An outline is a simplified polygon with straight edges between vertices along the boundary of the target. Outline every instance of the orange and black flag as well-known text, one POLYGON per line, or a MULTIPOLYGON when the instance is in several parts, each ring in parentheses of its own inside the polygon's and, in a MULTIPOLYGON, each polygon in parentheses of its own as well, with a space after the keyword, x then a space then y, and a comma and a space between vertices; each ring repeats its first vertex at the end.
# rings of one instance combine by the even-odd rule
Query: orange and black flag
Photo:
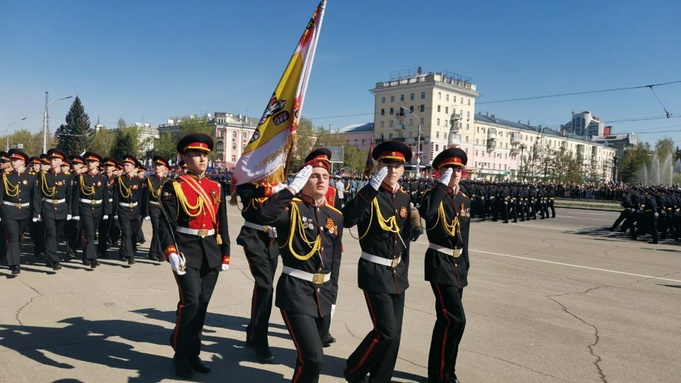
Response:
POLYGON ((369 150, 367 156, 364 173, 365 176, 370 176, 374 168, 374 164, 372 156, 373 148, 373 138, 372 138, 369 150))

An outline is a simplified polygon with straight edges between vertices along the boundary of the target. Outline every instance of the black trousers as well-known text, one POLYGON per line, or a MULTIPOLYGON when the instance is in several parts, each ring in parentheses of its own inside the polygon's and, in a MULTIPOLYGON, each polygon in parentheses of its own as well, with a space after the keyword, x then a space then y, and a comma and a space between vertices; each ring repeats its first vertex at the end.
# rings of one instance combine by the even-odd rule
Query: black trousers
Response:
POLYGON ((5 232, 7 250, 6 255, 8 266, 16 266, 20 265, 21 243, 23 233, 27 227, 30 220, 29 218, 18 220, 3 216, 2 222, 5 232))
POLYGON ((39 222, 29 222, 29 230, 34 246, 34 255, 39 257, 41 254, 45 254, 46 250, 45 245, 45 231, 44 222, 39 222))
POLYGON ((296 364, 291 382, 294 383, 317 383, 323 366, 324 357, 322 341, 328 333, 330 322, 330 314, 323 318, 314 317, 304 314, 290 312, 281 309, 282 316, 296 348, 297 352, 296 364))
POLYGON ((157 212, 151 212, 150 217, 152 228, 152 237, 150 245, 148 257, 151 259, 156 259, 163 260, 163 250, 160 243, 159 237, 160 223, 161 225, 160 216, 160 210, 157 212))
MULTIPOLYGON (((269 347, 268 338, 268 331, 269 323, 273 302, 274 287, 273 283, 274 277, 278 264, 278 257, 271 258, 269 253, 258 254, 248 251, 245 246, 244 249, 251 273, 255 280, 251 303, 251 314, 249 323, 246 330, 247 336, 247 340, 255 349, 263 349, 269 347)), ((270 248, 270 252, 275 250, 270 248)))
POLYGON ((106 256, 108 248, 109 234, 111 227, 113 219, 110 215, 106 220, 103 218, 98 226, 98 234, 97 239, 98 237, 97 251, 100 256, 106 256))
POLYGON ((94 211, 92 216, 80 214, 80 220, 82 227, 82 232, 83 260, 87 262, 94 262, 97 258, 97 251, 95 243, 95 234, 102 218, 101 210, 100 212, 94 211))
MULTIPOLYGON (((82 224, 80 220, 69 220, 66 225, 67 249, 67 253, 71 256, 75 256, 77 249, 81 247, 83 241, 82 228, 82 224)), ((82 259, 85 259, 84 255, 82 259)))
POLYGON ((462 302, 462 290, 456 286, 438 284, 431 281, 431 286, 436 299, 435 309, 436 313, 436 320, 432 335, 428 363, 428 374, 429 380, 437 382, 446 381, 453 381, 456 377, 455 369, 459 345, 465 329, 466 320, 462 302))
POLYGON ((390 383, 396 362, 400 344, 405 298, 405 293, 398 294, 378 293, 365 292, 364 293, 367 306, 373 322, 373 330, 367 334, 356 350, 349 357, 346 364, 346 373, 355 379, 361 379, 369 372, 371 383, 390 383))
POLYGON ((48 265, 60 262, 60 258, 58 254, 58 249, 59 237, 63 231, 64 227, 66 223, 66 219, 56 219, 52 217, 42 217, 44 228, 44 237, 46 261, 48 265))
POLYGON ((119 253, 120 258, 126 260, 134 259, 137 242, 137 228, 139 217, 134 217, 124 214, 120 214, 118 219, 121 230, 119 253))
POLYGON ((176 324, 170 340, 176 356, 187 357, 199 355, 201 346, 200 337, 204 324, 208 306, 218 278, 219 270, 209 268, 205 258, 200 270, 187 267, 185 275, 178 275, 173 272, 178 287, 180 299, 177 304, 177 315, 176 324))

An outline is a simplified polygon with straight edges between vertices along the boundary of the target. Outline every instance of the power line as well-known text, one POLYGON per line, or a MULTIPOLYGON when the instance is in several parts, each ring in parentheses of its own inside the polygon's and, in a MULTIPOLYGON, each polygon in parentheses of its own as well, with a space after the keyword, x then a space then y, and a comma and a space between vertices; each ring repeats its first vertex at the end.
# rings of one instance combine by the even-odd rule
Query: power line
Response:
POLYGON ((500 103, 507 102, 522 101, 538 99, 551 98, 579 95, 587 94, 602 93, 636 89, 647 88, 651 88, 657 86, 661 86, 679 83, 681 83, 681 80, 655 84, 644 85, 629 87, 616 88, 586 91, 566 93, 558 94, 537 96, 517 98, 511 99, 497 100, 484 102, 476 102, 477 105, 484 104, 500 103))

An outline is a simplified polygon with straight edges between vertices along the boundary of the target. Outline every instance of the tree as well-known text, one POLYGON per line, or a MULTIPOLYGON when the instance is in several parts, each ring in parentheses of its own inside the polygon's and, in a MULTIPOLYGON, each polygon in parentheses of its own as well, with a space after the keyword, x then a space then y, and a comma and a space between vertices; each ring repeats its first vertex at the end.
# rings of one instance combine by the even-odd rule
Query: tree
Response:
POLYGON ((119 159, 128 154, 132 154, 133 146, 133 139, 130 134, 123 131, 119 129, 115 132, 114 144, 111 148, 109 155, 114 158, 119 159))
POLYGON ((77 95, 65 119, 66 124, 63 124, 56 130, 55 135, 59 141, 57 147, 68 154, 77 153, 79 154, 87 149, 89 145, 93 131, 90 126, 90 120, 84 109, 79 97, 77 95))
POLYGON ((9 137, 3 137, 2 146, 9 146, 9 148, 17 148, 22 145, 23 151, 30 155, 34 155, 36 156, 40 154, 42 150, 42 133, 31 133, 27 128, 13 132, 9 137))
POLYGON ((629 183, 635 183, 640 179, 638 174, 644 164, 648 167, 650 166, 650 149, 648 144, 640 143, 634 147, 626 149, 622 158, 618 164, 618 177, 622 182, 629 183))
POLYGON ((189 134, 196 133, 203 133, 213 137, 213 131, 214 127, 209 124, 209 119, 207 115, 201 117, 191 116, 186 116, 182 118, 179 125, 181 133, 180 132, 180 137, 183 137, 189 134))
POLYGON ((176 145, 177 143, 172 133, 166 133, 160 135, 159 139, 156 139, 152 150, 148 151, 146 154, 146 158, 152 158, 157 155, 159 155, 165 158, 174 162, 176 157, 177 152, 176 145))
POLYGON ((289 172, 295 172, 301 167, 306 156, 311 151, 317 140, 317 135, 311 121, 301 117, 297 130, 297 140, 291 153, 289 167, 289 172))
POLYGON ((93 138, 88 147, 88 150, 99 154, 103 156, 108 156, 115 142, 115 133, 103 127, 96 131, 93 138))

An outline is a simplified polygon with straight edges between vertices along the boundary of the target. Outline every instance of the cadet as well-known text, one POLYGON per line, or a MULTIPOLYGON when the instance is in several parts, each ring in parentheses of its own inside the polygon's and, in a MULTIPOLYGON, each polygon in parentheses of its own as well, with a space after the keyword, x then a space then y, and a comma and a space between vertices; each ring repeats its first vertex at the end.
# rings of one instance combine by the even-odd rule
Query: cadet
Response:
POLYGON ((71 211, 71 206, 72 178, 69 172, 62 172, 62 161, 68 157, 64 152, 58 149, 50 149, 47 153, 51 163, 51 170, 47 172, 42 172, 37 176, 38 188, 42 201, 37 207, 38 216, 44 224, 46 265, 56 270, 61 269, 60 258, 58 254, 57 255, 59 239, 64 229, 65 223, 72 218, 71 211))
POLYGON ((167 174, 170 168, 168 160, 161 156, 154 156, 152 160, 154 165, 154 174, 146 179, 147 184, 145 189, 146 194, 144 199, 147 213, 145 220, 150 220, 152 227, 152 237, 149 250, 148 259, 156 261, 163 261, 163 250, 161 246, 159 238, 160 218, 161 217, 160 202, 161 189, 164 183, 167 179, 167 174))
MULTIPOLYGON (((78 248, 82 247, 83 236, 82 235, 82 226, 80 220, 72 219, 66 223, 67 254, 67 259, 71 259, 75 257, 78 248)), ((72 184, 74 183, 76 178, 81 174, 87 171, 87 169, 81 156, 73 154, 68 156, 72 164, 71 180, 72 184)), ((72 201, 70 206, 72 215, 78 215, 77 211, 78 201, 72 201)), ((73 189, 71 194, 73 199, 76 191, 73 189)))
POLYGON ((119 221, 121 232, 119 254, 120 259, 131 265, 135 263, 135 251, 137 244, 137 225, 141 215, 142 189, 146 186, 143 182, 137 175, 137 169, 138 163, 136 158, 131 155, 125 155, 122 159, 124 174, 117 178, 113 188, 113 202, 112 209, 114 219, 119 221))
POLYGON ((205 134, 195 133, 184 137, 177 143, 177 150, 187 164, 188 173, 165 183, 162 188, 161 201, 162 212, 160 238, 165 257, 170 263, 178 287, 180 300, 177 304, 177 319, 175 327, 170 337, 170 342, 174 350, 173 363, 176 374, 183 379, 189 379, 195 371, 208 374, 212 369, 199 358, 201 346, 200 336, 203 328, 207 310, 220 270, 227 270, 229 266, 230 245, 225 194, 221 184, 206 177, 205 172, 208 165, 208 155, 213 147, 213 139, 205 134))
POLYGON ((2 225, 4 229, 7 247, 7 263, 13 276, 20 273, 21 243, 23 235, 32 217, 35 223, 38 217, 35 208, 39 203, 39 195, 35 187, 36 181, 36 175, 27 171, 26 165, 30 156, 18 149, 10 149, 8 156, 11 162, 12 172, 3 174, 0 186, 0 198, 2 202, 1 211, 2 225))
POLYGON ((443 172, 440 182, 426 194, 420 207, 421 216, 425 219, 428 239, 430 243, 425 256, 425 279, 430 282, 435 297, 436 320, 432 335, 428 363, 428 378, 430 383, 453 383, 458 381, 455 370, 459 344, 463 335, 466 319, 461 299, 463 290, 467 283, 467 275, 469 267, 468 243, 470 220, 470 199, 460 189, 461 173, 467 162, 467 154, 459 148, 449 148, 437 155, 432 164, 433 168, 443 172))
POLYGON ((369 184, 360 190, 355 198, 347 202, 342 211, 344 216, 345 228, 357 225, 361 250, 361 256, 358 267, 358 287, 363 290, 368 309, 373 323, 373 328, 347 360, 344 376, 348 382, 362 382, 366 374, 370 374, 371 381, 377 383, 390 382, 394 370, 399 348, 405 299, 405 292, 408 287, 409 243, 412 236, 410 221, 411 217, 410 196, 400 188, 398 181, 404 173, 404 164, 411 159, 412 153, 408 146, 398 141, 386 141, 373 148, 372 157, 378 161, 377 170, 369 184))
POLYGON ((284 267, 277 284, 276 305, 280 308, 283 318, 297 351, 296 365, 291 382, 300 383, 317 383, 323 364, 323 342, 328 333, 331 316, 332 306, 336 301, 342 249, 343 218, 340 211, 326 203, 326 194, 330 179, 330 162, 331 152, 324 147, 313 152, 313 158, 308 161, 288 187, 264 201, 259 211, 263 223, 276 226, 282 261, 284 267), (299 192, 301 197, 294 198, 299 192))
POLYGON ((96 268, 100 264, 97 258, 97 252, 95 244, 95 233, 102 219, 107 219, 111 212, 111 207, 109 202, 107 192, 107 178, 99 172, 99 164, 102 158, 97 154, 93 152, 87 152, 82 156, 87 164, 87 171, 76 176, 73 181, 72 202, 72 220, 80 221, 82 226, 83 234, 83 264, 88 265, 92 268, 96 268))
MULTIPOLYGON (((111 229, 115 221, 112 214, 106 219, 102 219, 98 228, 98 241, 97 248, 98 258, 106 258, 107 256, 111 229)), ((113 193, 117 176, 114 173, 116 164, 116 160, 112 158, 107 157, 102 159, 102 172, 107 178, 107 198, 110 204, 113 204, 113 193)))

